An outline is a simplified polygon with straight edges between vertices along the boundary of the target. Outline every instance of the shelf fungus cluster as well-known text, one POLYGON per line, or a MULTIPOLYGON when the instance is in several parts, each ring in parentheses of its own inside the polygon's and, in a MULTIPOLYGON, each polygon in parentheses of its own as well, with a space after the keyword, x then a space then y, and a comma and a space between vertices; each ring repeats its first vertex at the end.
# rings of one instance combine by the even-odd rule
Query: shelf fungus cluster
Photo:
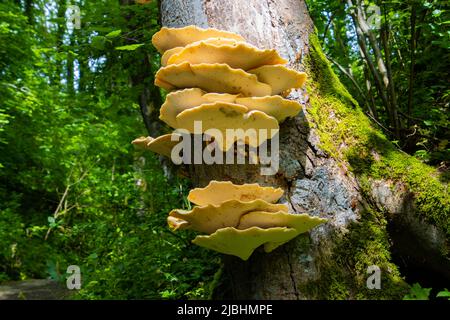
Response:
MULTIPOLYGON (((155 76, 155 84, 169 92, 163 105, 160 110, 160 119, 173 129, 184 130, 190 134, 200 134, 209 137, 208 142, 213 142, 219 151, 228 152, 237 140, 256 148, 266 141, 273 138, 278 132, 279 124, 287 118, 296 116, 301 111, 301 105, 296 101, 289 100, 284 98, 291 89, 302 87, 306 79, 306 74, 285 67, 287 61, 273 49, 260 49, 246 42, 240 35, 215 29, 203 29, 193 26, 181 28, 163 28, 153 36, 152 43, 162 55, 161 62, 162 66, 155 76), (197 130, 195 125, 201 121, 201 127, 197 130), (264 135, 258 134, 261 129, 266 130, 264 135), (245 134, 235 134, 236 130, 245 134), (229 134, 230 130, 234 130, 233 135, 229 134)), ((138 138, 134 143, 159 154, 170 156, 170 152, 178 140, 171 134, 155 138, 138 138)))
POLYGON ((244 260, 248 259, 256 248, 263 246, 265 252, 271 252, 279 246, 291 240, 300 234, 308 231, 327 220, 305 214, 289 214, 287 204, 276 204, 283 194, 283 190, 279 188, 262 187, 257 184, 250 184, 236 185, 228 181, 211 181, 207 187, 194 189, 189 192, 188 200, 196 205, 189 211, 176 209, 171 211, 168 217, 168 224, 174 230, 191 229, 208 235, 199 235, 193 240, 194 244, 226 254, 237 256, 244 260))
MULTIPOLYGON (((288 118, 296 116, 301 110, 300 103, 285 98, 291 89, 303 87, 307 75, 285 67, 287 62, 273 49, 260 49, 248 43, 239 34, 213 29, 203 29, 193 26, 181 28, 163 28, 152 37, 153 46, 162 54, 161 67, 155 77, 155 84, 169 92, 160 110, 160 119, 173 128, 173 132, 156 138, 142 137, 135 140, 134 144, 170 158, 177 164, 186 163, 192 148, 181 149, 184 161, 176 160, 180 152, 179 143, 187 136, 194 136, 194 152, 196 156, 204 150, 196 150, 196 137, 207 143, 205 150, 213 149, 215 155, 232 154, 235 144, 241 147, 247 144, 250 149, 267 150, 266 142, 271 141, 271 157, 279 152, 272 147, 278 145, 279 124, 288 118)), ((303 214, 290 214, 286 204, 275 204, 283 196, 283 190, 251 184, 236 185, 228 181, 211 181, 207 187, 191 190, 188 200, 196 205, 190 210, 172 209, 167 219, 170 229, 177 230, 190 229, 201 233, 192 241, 197 245, 247 260, 256 248, 262 246, 266 252, 270 252, 286 242, 324 222, 324 219, 303 214)), ((259 153, 259 158, 264 160, 266 155, 259 153)), ((267 171, 274 175, 278 169, 277 165, 275 171, 267 171)), ((267 164, 265 159, 261 164, 267 164)))

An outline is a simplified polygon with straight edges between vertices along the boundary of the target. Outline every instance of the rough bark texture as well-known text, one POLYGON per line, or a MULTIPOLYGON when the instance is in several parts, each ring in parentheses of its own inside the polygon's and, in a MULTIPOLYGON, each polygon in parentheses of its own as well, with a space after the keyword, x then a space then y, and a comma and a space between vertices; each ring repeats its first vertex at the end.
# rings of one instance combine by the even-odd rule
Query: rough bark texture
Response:
MULTIPOLYGON (((405 206, 404 198, 397 202, 391 200, 392 196, 386 193, 384 181, 372 182, 380 187, 371 195, 363 193, 356 178, 346 167, 345 163, 321 150, 319 136, 308 112, 310 106, 308 96, 304 90, 296 90, 288 97, 297 100, 305 107, 300 115, 281 124, 280 137, 280 171, 274 176, 260 176, 258 167, 247 165, 196 165, 190 167, 190 175, 195 186, 205 186, 211 180, 229 180, 239 184, 257 182, 263 185, 280 186, 286 191, 282 201, 288 204, 292 213, 305 212, 327 218, 329 222, 314 229, 308 235, 303 235, 269 254, 257 251, 245 262, 230 256, 225 257, 221 283, 216 291, 215 298, 268 299, 361 298, 379 295, 386 298, 399 298, 404 292, 405 287, 388 255, 382 258, 382 281, 385 288, 399 287, 388 292, 379 293, 365 288, 365 268, 371 264, 377 264, 377 253, 373 253, 361 269, 357 256, 371 253, 362 252, 372 246, 360 246, 350 253, 350 241, 364 237, 360 242, 371 241, 370 228, 368 236, 362 233, 362 227, 356 227, 363 216, 372 211, 377 205, 392 214, 403 213, 405 206), (344 257, 347 250, 350 258, 344 257)), ((294 0, 229 0, 161 0, 161 18, 163 26, 178 27, 193 25, 223 29, 241 34, 248 42, 261 48, 276 48, 283 57, 288 59, 290 68, 305 70, 304 61, 310 50, 310 35, 315 31, 304 1, 294 0)), ((370 222, 384 219, 376 214, 370 214, 370 222)), ((385 229, 381 226, 381 238, 388 238, 385 229)), ((334 121, 331 114, 329 121, 334 121)))

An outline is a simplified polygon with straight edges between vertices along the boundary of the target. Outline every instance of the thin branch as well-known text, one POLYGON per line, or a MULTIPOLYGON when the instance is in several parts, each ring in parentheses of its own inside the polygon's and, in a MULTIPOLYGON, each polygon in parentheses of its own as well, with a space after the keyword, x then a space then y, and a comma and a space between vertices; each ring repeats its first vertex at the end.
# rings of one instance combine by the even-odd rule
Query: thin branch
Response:
POLYGON ((322 42, 324 42, 327 34, 328 32, 328 30, 335 15, 335 12, 333 12, 328 21, 323 34, 322 38, 322 42))
POLYGON ((381 53, 375 37, 364 18, 361 7, 361 3, 357 0, 357 6, 354 6, 352 0, 347 0, 347 3, 350 8, 350 12, 357 35, 358 43, 368 65, 374 79, 377 89, 389 116, 390 122, 394 129, 395 137, 400 138, 400 128, 397 113, 396 106, 393 106, 387 96, 386 87, 388 86, 389 82, 387 75, 387 71, 383 60, 381 56, 381 53), (365 37, 367 36, 374 52, 376 61, 378 66, 378 71, 373 62, 366 46, 365 37))
POLYGON ((381 128, 386 132, 392 135, 393 133, 393 132, 384 126, 376 119, 369 113, 364 111, 365 114, 372 120, 381 128))
POLYGON ((327 56, 327 59, 333 63, 340 71, 350 79, 353 85, 354 85, 361 97, 361 98, 365 99, 366 97, 366 96, 363 91, 354 78, 345 68, 332 58, 329 56, 327 56))

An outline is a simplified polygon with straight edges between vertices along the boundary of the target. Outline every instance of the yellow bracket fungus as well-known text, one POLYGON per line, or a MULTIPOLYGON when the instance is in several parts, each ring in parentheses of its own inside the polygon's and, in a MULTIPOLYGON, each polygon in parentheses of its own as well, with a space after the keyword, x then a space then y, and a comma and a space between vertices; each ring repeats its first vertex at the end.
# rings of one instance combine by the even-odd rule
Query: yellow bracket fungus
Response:
POLYGON ((305 232, 328 220, 306 214, 291 214, 284 211, 275 212, 254 211, 242 216, 238 225, 236 229, 246 229, 255 226, 265 229, 275 227, 288 227, 293 228, 297 230, 299 234, 305 232))
POLYGON ((261 50, 253 46, 243 42, 232 44, 234 45, 218 45, 212 42, 204 41, 200 41, 189 45, 176 52, 172 51, 170 57, 162 60, 168 65, 186 62, 193 64, 208 63, 212 64, 217 63, 224 63, 228 65, 232 68, 245 70, 254 69, 266 65, 271 65, 286 64, 288 61, 280 57, 276 50, 261 50))
MULTIPOLYGON (((301 112, 301 105, 296 101, 287 100, 280 96, 286 94, 290 89, 303 87, 307 75, 285 67, 286 61, 274 50, 261 50, 245 42, 244 38, 234 33, 213 29, 202 29, 195 26, 181 28, 163 28, 153 36, 152 43, 162 55, 162 67, 155 76, 155 85, 172 92, 168 94, 160 112, 160 119, 175 129, 181 129, 194 134, 203 134, 214 138, 214 142, 208 144, 227 152, 237 140, 256 148, 267 139, 272 139, 279 130, 278 123, 301 112), (259 129, 266 129, 262 136, 259 129)), ((255 249, 262 245, 267 253, 327 220, 305 214, 290 214, 286 204, 274 204, 283 196, 283 190, 251 184, 236 185, 228 181, 212 181, 204 188, 196 188, 189 193, 188 200, 197 205, 191 210, 172 210, 166 220, 172 230, 189 229, 209 234, 197 236, 192 243, 226 254, 235 255, 246 261, 255 249)), ((180 142, 171 140, 175 132, 155 139, 150 137, 136 139, 133 143, 139 146, 169 157, 173 148, 180 142)))
MULTIPOLYGON (((201 42, 210 44, 218 46, 223 45, 234 45, 239 42, 237 41, 232 39, 218 38, 210 38, 205 40, 199 41, 201 42)), ((168 50, 162 55, 161 60, 161 64, 164 68, 168 63, 169 58, 170 58, 175 54, 180 53, 186 47, 175 47, 175 48, 168 50)), ((189 45, 190 46, 198 43, 200 42, 195 42, 189 45)))
POLYGON ((160 110, 160 116, 159 118, 173 128, 178 128, 176 117, 178 114, 187 109, 205 104, 217 102, 225 102, 234 103, 237 97, 237 95, 215 93, 208 93, 198 88, 190 88, 169 93, 167 96, 165 101, 160 110))
POLYGON ((183 47, 176 47, 169 50, 168 50, 162 55, 161 60, 161 66, 163 67, 167 66, 169 58, 173 55, 180 52, 185 48, 183 47))
POLYGON ((254 211, 241 216, 238 227, 229 227, 220 229, 208 236, 197 236, 193 241, 194 244, 223 253, 237 256, 246 261, 255 249, 264 244, 264 252, 271 252, 279 246, 295 238, 300 234, 308 231, 318 225, 327 221, 327 220, 305 214, 292 214, 285 212, 268 212, 254 211))
POLYGON ((204 188, 196 188, 190 191, 188 196, 188 200, 193 203, 200 206, 211 205, 218 205, 228 200, 253 201, 259 199, 263 200, 269 203, 275 203, 283 196, 283 190, 280 188, 266 187, 262 187, 257 184, 246 184, 238 185, 234 184, 230 181, 212 181, 204 188))
POLYGON ((172 134, 166 134, 156 138, 148 137, 141 137, 136 139, 131 143, 141 148, 152 151, 159 154, 170 158, 171 154, 172 148, 180 142, 176 141, 171 141, 172 134))
MULTIPOLYGON (((192 242, 197 245, 222 253, 239 257, 243 260, 247 260, 251 255, 255 249, 262 245, 270 243, 284 243, 296 237, 298 234, 295 229, 283 227, 279 227, 267 229, 263 229, 258 227, 254 227, 243 230, 238 230, 232 227, 228 227, 226 228, 220 229, 208 236, 197 236, 192 242)), ((265 252, 270 252, 270 246, 265 252)))
POLYGON ((276 212, 280 211, 287 212, 288 208, 287 205, 281 204, 272 204, 259 199, 248 202, 244 202, 237 200, 230 200, 217 205, 196 206, 191 211, 176 209, 171 211, 169 215, 168 223, 170 227, 176 230, 181 229, 190 229, 210 234, 221 228, 228 227, 234 227, 238 226, 241 216, 247 213, 255 211, 276 212), (176 220, 170 217, 176 218, 176 220))
POLYGON ((210 234, 197 236, 193 241, 194 244, 223 253, 237 256, 246 261, 256 248, 264 244, 264 251, 268 253, 299 235, 327 221, 328 220, 306 214, 289 214, 287 205, 270 203, 278 201, 284 192, 280 188, 262 187, 257 184, 250 184, 236 185, 228 181, 212 181, 204 188, 195 188, 189 193, 188 200, 198 205, 189 211, 183 210, 172 210, 167 220, 170 227, 175 230, 184 229, 190 229, 210 234), (255 209, 264 207, 266 209, 255 209))
MULTIPOLYGON (((247 214, 242 217, 238 226, 237 229, 243 230, 255 226, 266 229, 277 227, 286 227, 293 228, 296 232, 295 237, 302 233, 306 232, 315 227, 327 221, 328 220, 306 214, 292 214, 280 211, 275 213, 259 211, 255 211, 247 214)), ((287 241, 283 242, 269 242, 264 245, 265 252, 270 252, 287 241)))
POLYGON ((188 61, 180 64, 167 66, 162 68, 156 73, 155 80, 155 85, 160 87, 169 91, 176 89, 197 87, 208 92, 226 93, 235 94, 241 94, 245 96, 265 96, 271 94, 272 88, 266 83, 259 82, 257 76, 246 72, 240 69, 234 69, 225 64, 204 64, 206 63, 191 65, 188 61))
POLYGON ((257 75, 259 81, 270 85, 272 89, 271 95, 278 95, 284 92, 293 88, 301 88, 304 84, 307 78, 306 73, 302 72, 298 72, 280 65, 265 65, 258 68, 250 70, 247 72, 257 75))
POLYGON ((302 108, 299 102, 282 98, 281 96, 275 95, 276 96, 254 97, 240 97, 236 98, 235 103, 246 106, 250 110, 256 110, 261 111, 272 117, 276 118, 279 123, 283 122, 286 118, 295 116, 299 113, 302 108))
POLYGON ((301 111, 301 105, 296 101, 285 99, 280 96, 250 97, 241 97, 237 95, 214 93, 208 93, 198 88, 191 88, 172 92, 168 94, 165 101, 160 110, 160 119, 173 128, 178 128, 179 126, 175 117, 183 111, 195 107, 216 102, 224 102, 233 103, 247 107, 248 111, 254 110, 261 111, 275 118, 279 122, 283 122, 286 118, 295 116, 301 111))
POLYGON ((257 147, 267 139, 272 138, 278 131, 279 127, 276 119, 260 111, 248 111, 247 107, 240 105, 223 102, 216 102, 211 104, 204 104, 184 111, 177 115, 176 120, 179 128, 185 129, 192 133, 195 133, 195 121, 201 121, 203 132, 208 131, 208 135, 213 136, 216 142, 221 150, 229 150, 233 145, 235 141, 242 141, 253 147, 257 147), (264 140, 260 139, 258 129, 265 129, 269 131, 264 140), (245 134, 240 135, 233 131, 227 133, 227 129, 238 129, 245 134))
POLYGON ((184 47, 191 43, 211 38, 224 38, 239 41, 246 41, 243 37, 234 33, 215 29, 213 28, 205 29, 190 25, 182 28, 170 28, 164 27, 152 36, 152 43, 157 50, 161 53, 163 53, 168 50, 177 47, 184 47))

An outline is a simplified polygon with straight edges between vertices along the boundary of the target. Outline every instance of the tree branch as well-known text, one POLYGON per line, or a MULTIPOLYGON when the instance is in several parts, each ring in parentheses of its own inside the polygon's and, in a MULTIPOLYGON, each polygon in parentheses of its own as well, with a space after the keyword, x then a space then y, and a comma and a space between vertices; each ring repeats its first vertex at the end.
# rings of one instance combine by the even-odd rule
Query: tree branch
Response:
POLYGON ((332 22, 335 15, 335 13, 332 13, 332 14, 329 19, 325 28, 322 38, 322 42, 324 42, 329 28, 332 22))

